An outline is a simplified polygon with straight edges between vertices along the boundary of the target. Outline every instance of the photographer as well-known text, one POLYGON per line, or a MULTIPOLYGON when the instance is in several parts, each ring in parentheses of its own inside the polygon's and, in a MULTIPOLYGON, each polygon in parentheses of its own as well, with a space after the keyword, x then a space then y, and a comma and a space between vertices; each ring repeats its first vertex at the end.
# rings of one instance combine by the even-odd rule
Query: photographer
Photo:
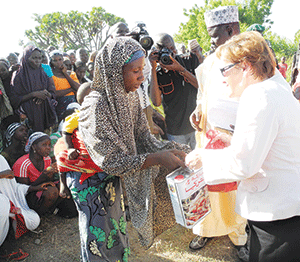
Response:
POLYGON ((199 61, 195 54, 191 53, 190 56, 183 58, 178 55, 173 38, 169 34, 162 33, 157 36, 155 43, 155 47, 149 55, 149 59, 152 67, 150 89, 150 93, 152 101, 155 106, 160 106, 162 102, 166 117, 167 135, 169 140, 172 140, 182 144, 187 144, 194 148, 196 144, 195 137, 195 132, 189 121, 189 116, 192 112, 196 104, 196 100, 198 84, 195 75, 195 69, 199 66, 199 61))

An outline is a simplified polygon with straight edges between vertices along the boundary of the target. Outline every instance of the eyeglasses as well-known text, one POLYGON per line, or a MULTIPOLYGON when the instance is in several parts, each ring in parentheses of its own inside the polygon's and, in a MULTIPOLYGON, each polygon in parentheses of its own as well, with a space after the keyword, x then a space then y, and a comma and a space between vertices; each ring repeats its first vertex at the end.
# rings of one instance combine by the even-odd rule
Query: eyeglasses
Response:
POLYGON ((224 67, 220 69, 222 75, 225 77, 225 72, 231 69, 240 62, 236 62, 236 63, 231 64, 224 67))

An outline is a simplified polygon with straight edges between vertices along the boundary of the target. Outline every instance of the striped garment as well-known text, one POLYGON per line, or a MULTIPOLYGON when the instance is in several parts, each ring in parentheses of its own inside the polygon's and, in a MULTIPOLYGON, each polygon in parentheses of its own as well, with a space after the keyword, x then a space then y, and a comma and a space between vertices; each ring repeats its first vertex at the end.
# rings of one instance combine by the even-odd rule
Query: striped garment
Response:
MULTIPOLYGON (((12 168, 16 177, 28 177, 31 183, 35 181, 41 174, 41 173, 43 173, 36 169, 36 168, 33 164, 29 158, 29 154, 26 154, 17 160, 15 164, 13 166, 13 168, 12 168)), ((47 157, 44 157, 44 169, 51 165, 51 159, 48 155, 47 157)))

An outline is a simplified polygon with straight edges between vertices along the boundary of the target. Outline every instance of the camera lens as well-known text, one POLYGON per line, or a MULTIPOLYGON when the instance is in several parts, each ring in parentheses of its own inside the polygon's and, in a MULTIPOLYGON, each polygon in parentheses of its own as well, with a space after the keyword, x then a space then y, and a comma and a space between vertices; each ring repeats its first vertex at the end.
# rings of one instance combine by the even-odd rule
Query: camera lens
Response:
POLYGON ((141 36, 139 40, 139 42, 145 50, 150 50, 152 45, 153 45, 153 41, 151 37, 146 35, 142 36, 141 36))
POLYGON ((173 63, 170 57, 170 54, 168 53, 163 53, 162 55, 161 53, 160 59, 161 63, 165 65, 169 65, 173 63))

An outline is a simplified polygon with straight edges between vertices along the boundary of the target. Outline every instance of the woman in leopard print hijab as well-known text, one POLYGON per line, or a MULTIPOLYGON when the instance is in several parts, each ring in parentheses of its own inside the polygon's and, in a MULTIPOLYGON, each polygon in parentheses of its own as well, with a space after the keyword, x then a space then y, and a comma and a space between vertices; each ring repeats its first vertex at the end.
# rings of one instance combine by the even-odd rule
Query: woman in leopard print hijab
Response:
POLYGON ((85 143, 87 149, 92 159, 107 175, 112 176, 117 180, 123 178, 127 195, 132 224, 138 231, 141 244, 146 247, 150 247, 154 239, 153 228, 153 216, 155 205, 154 181, 157 175, 163 175, 185 164, 182 160, 185 154, 182 150, 189 151, 187 146, 168 141, 160 141, 150 134, 148 124, 141 108, 137 92, 135 92, 144 79, 142 72, 145 57, 141 45, 136 41, 128 37, 120 37, 109 41, 100 51, 96 58, 94 80, 91 93, 85 98, 80 110, 79 123, 79 131, 85 143))

